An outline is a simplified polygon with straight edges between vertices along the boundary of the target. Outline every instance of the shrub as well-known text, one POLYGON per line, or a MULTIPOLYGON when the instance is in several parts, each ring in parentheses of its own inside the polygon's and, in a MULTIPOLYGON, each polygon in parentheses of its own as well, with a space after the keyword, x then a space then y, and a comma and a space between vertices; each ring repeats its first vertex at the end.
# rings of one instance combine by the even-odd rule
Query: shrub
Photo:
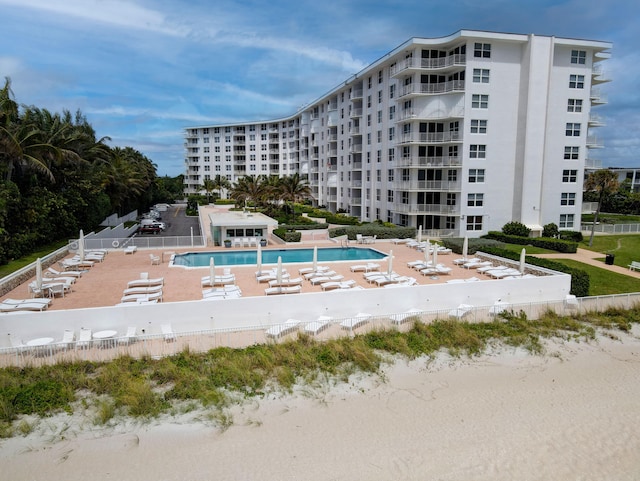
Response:
POLYGON ((321 224, 313 222, 309 224, 283 224, 278 227, 287 230, 305 230, 324 229, 328 229, 330 224, 321 224))
POLYGON ((513 221, 508 223, 503 226, 502 231, 504 234, 508 235, 526 237, 530 235, 531 230, 525 225, 517 221, 513 221))
POLYGON ((581 232, 577 231, 559 231, 558 235, 560 239, 569 241, 578 242, 578 243, 583 241, 583 236, 581 232))
POLYGON ((542 237, 554 238, 558 236, 558 226, 554 223, 550 223, 543 226, 542 237))
POLYGON ((410 238, 416 237, 416 227, 386 227, 377 223, 371 223, 358 226, 353 226, 333 228, 329 229, 329 236, 332 237, 347 235, 350 240, 355 240, 358 233, 364 236, 377 236, 377 239, 410 238))
POLYGON ((282 228, 278 228, 273 231, 274 234, 286 242, 300 242, 301 238, 301 233, 294 231, 289 231, 282 228))
POLYGON ((482 238, 498 240, 506 243, 524 245, 529 245, 565 253, 573 253, 577 252, 578 244, 575 242, 552 238, 533 238, 509 235, 506 235, 500 232, 495 231, 491 231, 482 238))
MULTIPOLYGON (((504 247, 504 243, 497 240, 482 238, 468 238, 468 255, 473 255, 477 250, 485 251, 485 248, 492 247, 497 247, 501 248, 504 247)), ((442 241, 443 246, 449 248, 454 252, 461 255, 464 239, 462 238, 444 238, 442 241)))

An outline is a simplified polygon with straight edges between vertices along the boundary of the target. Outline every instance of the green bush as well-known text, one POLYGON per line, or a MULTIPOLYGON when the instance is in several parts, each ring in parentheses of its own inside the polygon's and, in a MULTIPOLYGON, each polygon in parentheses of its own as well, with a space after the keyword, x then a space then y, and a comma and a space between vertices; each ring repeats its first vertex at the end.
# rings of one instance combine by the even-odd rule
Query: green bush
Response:
MULTIPOLYGON (((504 243, 496 240, 481 238, 468 238, 468 247, 467 254, 470 255, 474 254, 477 250, 485 251, 485 248, 492 247, 503 247, 504 243)), ((454 252, 461 255, 464 239, 462 238, 445 238, 441 240, 443 246, 449 248, 454 252)))
POLYGON ((578 244, 577 242, 568 241, 560 239, 550 238, 535 238, 507 235, 497 231, 491 231, 482 238, 497 240, 506 243, 522 245, 529 245, 565 253, 573 253, 577 252, 578 244))
POLYGON ((527 226, 517 221, 513 221, 508 223, 503 226, 502 231, 503 234, 515 236, 528 237, 531 231, 527 226))
POLYGON ((542 237, 553 238, 554 238, 558 236, 558 226, 554 223, 550 223, 543 226, 542 237))
MULTIPOLYGON (((589 291, 590 279, 588 273, 580 269, 572 268, 558 262, 549 259, 545 259, 532 256, 526 256, 526 263, 571 275, 571 288, 570 293, 579 297, 583 297, 587 296, 589 291)), ((520 254, 512 251, 493 247, 485 247, 483 252, 497 256, 507 258, 519 262, 520 254)))
POLYGON ((350 240, 356 240, 356 235, 360 234, 364 236, 377 236, 377 239, 411 238, 416 236, 416 227, 386 227, 377 223, 371 223, 358 226, 337 227, 329 229, 329 236, 332 237, 347 235, 350 240))
POLYGON ((581 232, 577 231, 568 231, 564 230, 566 231, 559 231, 558 235, 560 239, 570 241, 576 242, 578 243, 583 241, 583 236, 581 232))
POLYGON ((300 232, 292 231, 287 230, 282 228, 278 228, 273 231, 274 234, 286 242, 300 242, 302 234, 300 232))
POLYGON ((328 229, 330 224, 321 224, 313 222, 310 224, 284 224, 279 227, 286 230, 305 230, 324 229, 328 229))

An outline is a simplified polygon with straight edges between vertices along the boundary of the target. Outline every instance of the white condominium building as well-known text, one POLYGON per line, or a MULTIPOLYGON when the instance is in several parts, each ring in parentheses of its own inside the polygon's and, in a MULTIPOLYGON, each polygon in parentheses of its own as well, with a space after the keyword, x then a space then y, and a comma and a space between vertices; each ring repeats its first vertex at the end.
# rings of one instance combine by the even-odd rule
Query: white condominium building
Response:
POLYGON ((290 117, 260 122, 190 127, 185 132, 186 159, 185 194, 201 193, 203 180, 221 174, 233 182, 245 175, 289 175, 297 172, 308 177, 316 205, 353 215, 364 221, 383 220, 399 225, 419 227, 432 235, 478 236, 516 220, 539 232, 545 224, 554 222, 562 229, 579 230, 585 166, 596 163, 590 153, 603 145, 593 130, 603 122, 591 109, 606 102, 599 85, 607 81, 600 62, 610 57, 610 42, 464 30, 441 39, 412 38, 290 117))

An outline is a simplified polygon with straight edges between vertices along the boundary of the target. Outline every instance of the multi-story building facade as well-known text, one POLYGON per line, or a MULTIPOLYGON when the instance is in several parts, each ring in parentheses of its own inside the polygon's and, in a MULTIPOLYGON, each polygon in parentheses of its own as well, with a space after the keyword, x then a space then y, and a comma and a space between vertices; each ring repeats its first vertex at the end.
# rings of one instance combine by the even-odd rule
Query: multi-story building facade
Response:
POLYGON ((435 235, 477 236, 500 228, 509 221, 520 221, 538 232, 544 224, 554 222, 562 229, 579 229, 585 164, 589 163, 591 149, 603 146, 592 130, 603 122, 591 113, 593 107, 606 102, 598 87, 607 80, 599 62, 610 57, 610 42, 464 30, 447 37, 434 39, 412 38, 337 87, 289 117, 270 121, 186 128, 186 159, 185 194, 201 192, 203 179, 220 174, 233 181, 244 175, 287 175, 297 172, 308 176, 315 203, 333 211, 344 211, 365 221, 382 220, 405 226, 419 226, 435 235))

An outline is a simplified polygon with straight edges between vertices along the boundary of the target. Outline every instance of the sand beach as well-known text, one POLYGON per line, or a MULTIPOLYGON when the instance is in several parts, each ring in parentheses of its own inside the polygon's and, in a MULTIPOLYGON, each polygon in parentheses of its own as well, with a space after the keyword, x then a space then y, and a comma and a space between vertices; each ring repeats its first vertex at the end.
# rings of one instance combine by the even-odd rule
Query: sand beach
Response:
POLYGON ((3 479, 65 481, 92 479, 148 480, 287 480, 419 480, 426 479, 449 480, 640 480, 640 328, 629 334, 602 335, 592 342, 545 340, 545 355, 534 355, 507 346, 474 358, 453 358, 442 352, 434 359, 397 360, 375 376, 354 376, 346 383, 331 381, 311 386, 300 385, 291 393, 251 399, 225 410, 224 418, 202 410, 141 423, 121 419, 111 427, 96 426, 80 415, 45 418, 30 435, 0 442, 0 469, 3 479))

